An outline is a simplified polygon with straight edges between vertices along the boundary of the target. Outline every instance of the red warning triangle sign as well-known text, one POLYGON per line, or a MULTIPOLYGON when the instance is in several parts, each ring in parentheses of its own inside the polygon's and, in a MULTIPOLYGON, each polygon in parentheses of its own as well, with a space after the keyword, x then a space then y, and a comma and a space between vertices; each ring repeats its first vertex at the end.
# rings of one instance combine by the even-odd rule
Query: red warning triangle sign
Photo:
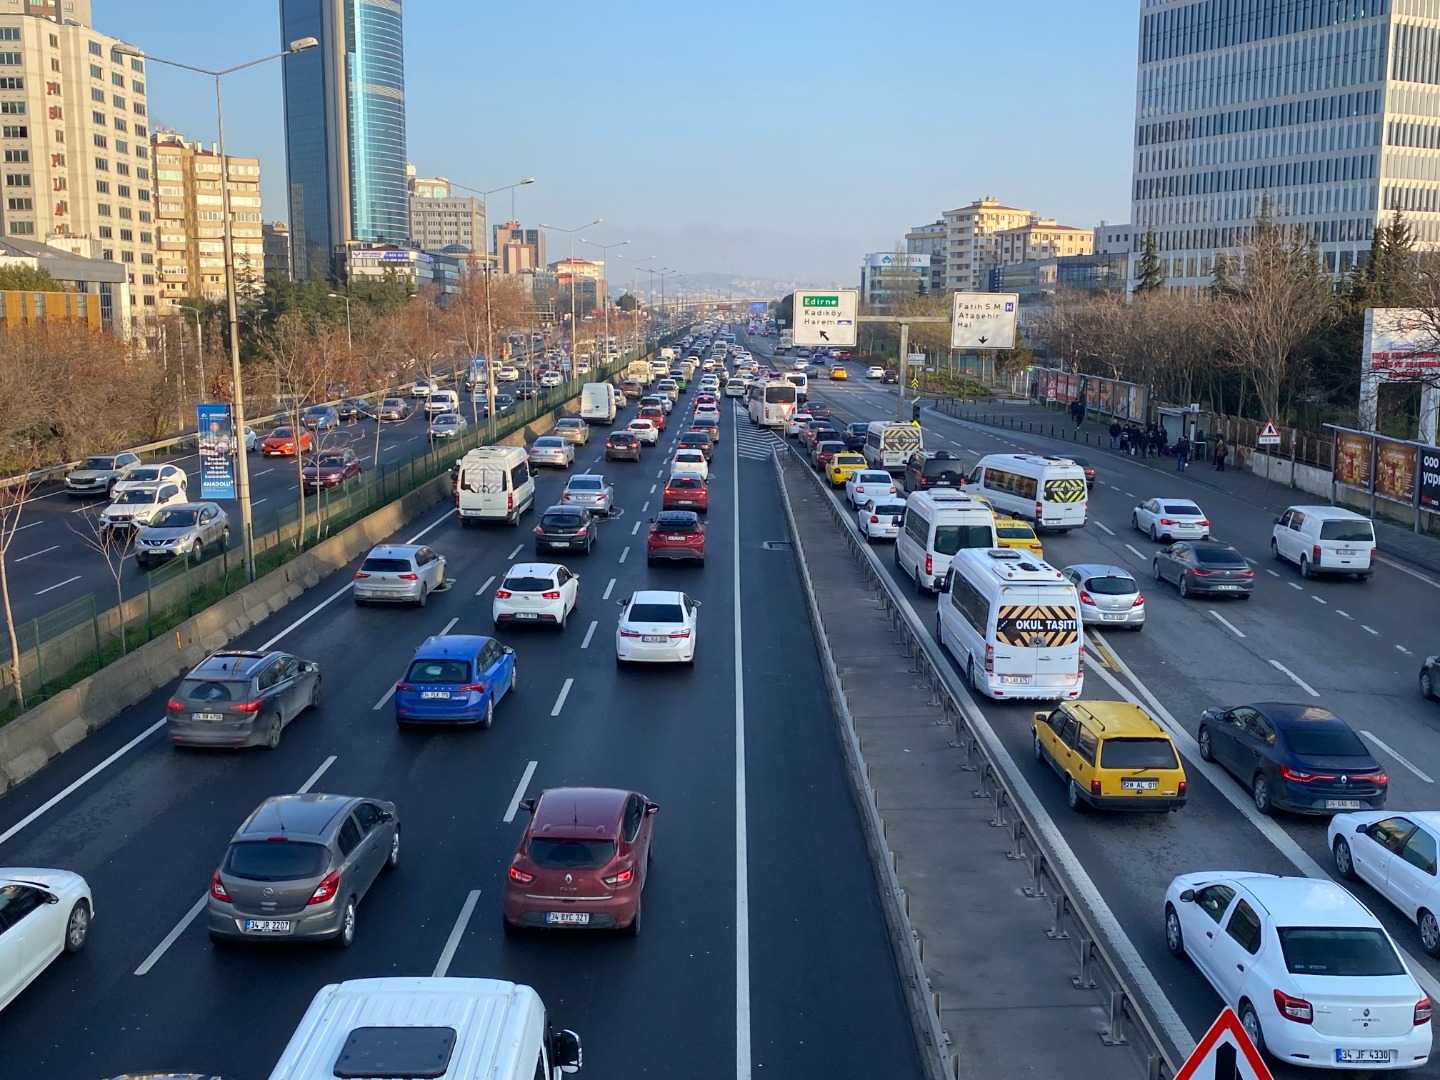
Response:
POLYGON ((1232 1009, 1226 1006, 1176 1075, 1175 1080, 1274 1080, 1271 1073, 1232 1009))
POLYGON ((1267 421, 1259 434, 1258 438, 1263 439, 1280 439, 1280 434, 1273 421, 1267 421))

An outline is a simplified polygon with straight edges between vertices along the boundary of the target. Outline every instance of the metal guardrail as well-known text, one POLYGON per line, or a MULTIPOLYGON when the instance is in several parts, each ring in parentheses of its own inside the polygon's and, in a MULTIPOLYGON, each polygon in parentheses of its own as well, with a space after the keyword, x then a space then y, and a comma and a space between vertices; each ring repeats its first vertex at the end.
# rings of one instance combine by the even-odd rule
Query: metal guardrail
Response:
MULTIPOLYGON (((1072 943, 1076 968, 1069 981, 1077 990, 1097 992, 1108 1005, 1108 1023, 1097 1033, 1106 1046, 1134 1047, 1147 1080, 1171 1080, 1177 1069, 1121 965, 1116 961, 1046 843, 1035 819, 1016 795, 1019 777, 1009 775, 1001 765, 1003 747, 971 719, 979 714, 967 692, 963 692, 941 650, 901 598, 900 590, 881 569, 879 556, 858 538, 851 522, 811 469, 788 444, 775 456, 776 470, 797 469, 809 478, 833 516, 857 567, 867 575, 873 593, 887 612, 893 634, 912 663, 907 673, 921 677, 931 696, 930 704, 942 711, 943 723, 954 731, 957 749, 964 755, 963 771, 975 774, 978 783, 971 796, 991 801, 993 808, 992 826, 1009 830, 1011 844, 1007 859, 1029 861, 1032 882, 1022 890, 1026 896, 1051 904, 1054 920, 1046 935, 1053 941, 1072 943)), ((959 1056, 951 1059, 952 1075, 959 1077, 959 1056)))

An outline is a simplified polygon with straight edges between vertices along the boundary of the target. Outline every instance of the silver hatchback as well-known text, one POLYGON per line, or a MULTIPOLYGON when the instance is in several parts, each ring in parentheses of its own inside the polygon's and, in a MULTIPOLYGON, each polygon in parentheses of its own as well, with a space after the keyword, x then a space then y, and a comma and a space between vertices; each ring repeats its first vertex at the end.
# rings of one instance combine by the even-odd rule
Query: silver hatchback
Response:
POLYGON ((265 800, 246 820, 232 838, 219 868, 212 874, 207 901, 207 926, 212 940, 327 940, 342 948, 354 943, 357 907, 381 872, 394 869, 400 852, 401 826, 395 806, 383 800, 314 793, 276 796, 265 800))
POLYGON ((1075 586, 1079 597, 1082 626, 1101 625, 1140 630, 1145 622, 1145 602, 1136 580, 1125 568, 1106 564, 1077 564, 1063 568, 1062 575, 1075 586))
POLYGON ((356 573, 353 585, 353 599, 357 606, 370 602, 411 603, 424 608, 430 593, 442 590, 446 583, 446 559, 425 545, 380 545, 371 551, 356 573))

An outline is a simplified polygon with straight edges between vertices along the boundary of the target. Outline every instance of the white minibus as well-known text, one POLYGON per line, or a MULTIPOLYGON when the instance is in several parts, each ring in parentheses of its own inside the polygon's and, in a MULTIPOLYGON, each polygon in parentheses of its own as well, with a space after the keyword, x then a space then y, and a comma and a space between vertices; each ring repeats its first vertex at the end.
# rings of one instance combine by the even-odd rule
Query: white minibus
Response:
POLYGON ((1032 521, 1038 527, 1065 531, 1086 525, 1088 511, 1086 478, 1083 468, 1068 458, 1027 454, 992 454, 982 458, 964 482, 965 490, 988 499, 997 512, 1032 521))
POLYGON ((943 580, 952 558, 958 551, 968 548, 990 549, 998 546, 993 513, 988 506, 957 489, 938 489, 911 494, 906 501, 906 507, 894 551, 895 565, 912 578, 916 591, 922 593, 935 590, 943 580))

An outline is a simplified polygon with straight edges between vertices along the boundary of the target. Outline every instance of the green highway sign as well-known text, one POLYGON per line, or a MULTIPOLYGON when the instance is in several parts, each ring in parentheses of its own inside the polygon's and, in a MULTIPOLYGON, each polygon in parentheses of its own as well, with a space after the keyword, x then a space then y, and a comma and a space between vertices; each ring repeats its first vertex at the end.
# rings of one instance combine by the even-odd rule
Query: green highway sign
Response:
POLYGON ((839 296, 835 294, 802 294, 801 301, 802 306, 823 308, 828 307, 838 308, 840 304, 839 296))
POLYGON ((857 320, 859 292, 855 289, 837 289, 833 290, 796 290, 794 306, 794 344, 808 346, 854 346, 857 341, 857 320))

